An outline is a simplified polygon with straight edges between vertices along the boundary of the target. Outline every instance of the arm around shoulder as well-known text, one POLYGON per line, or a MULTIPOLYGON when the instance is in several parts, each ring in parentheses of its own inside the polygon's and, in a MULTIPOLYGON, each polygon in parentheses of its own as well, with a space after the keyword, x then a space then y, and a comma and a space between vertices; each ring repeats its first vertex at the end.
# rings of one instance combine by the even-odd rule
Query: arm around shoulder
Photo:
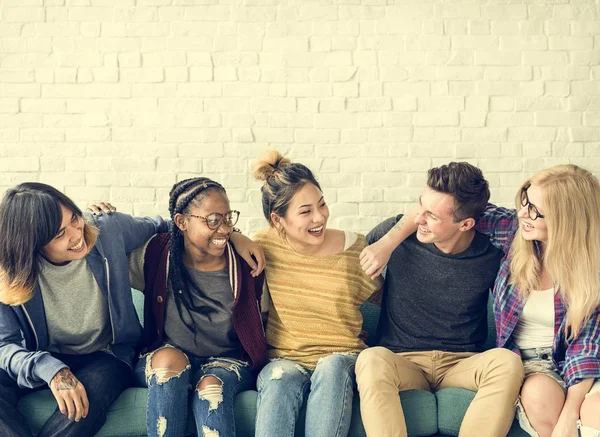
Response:
POLYGON ((363 271, 373 279, 380 275, 386 266, 390 258, 393 251, 407 238, 417 230, 417 226, 414 222, 420 208, 414 207, 408 214, 389 219, 383 222, 375 228, 367 235, 367 239, 371 244, 364 249, 360 255, 361 264, 363 271))
POLYGON ((93 216, 95 222, 101 230, 101 232, 110 232, 111 228, 115 232, 120 232, 122 236, 126 252, 129 253, 143 244, 151 237, 158 233, 168 232, 171 221, 165 221, 161 216, 149 217, 134 217, 128 214, 116 212, 109 214, 104 214, 101 216, 93 216))
POLYGON ((492 244, 504 252, 508 253, 518 227, 518 219, 516 210, 497 206, 489 202, 481 217, 477 218, 475 230, 489 237, 492 244))

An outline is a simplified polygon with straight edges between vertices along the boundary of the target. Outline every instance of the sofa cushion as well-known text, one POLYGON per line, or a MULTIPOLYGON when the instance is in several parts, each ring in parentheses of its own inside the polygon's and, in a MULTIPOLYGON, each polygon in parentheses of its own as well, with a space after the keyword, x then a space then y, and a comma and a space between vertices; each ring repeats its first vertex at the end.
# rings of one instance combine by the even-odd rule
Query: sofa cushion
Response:
MULTIPOLYGON (((108 413, 107 421, 96 437, 134 437, 146 435, 146 412, 147 390, 143 388, 130 388, 125 391, 111 407, 108 413)), ((436 410, 436 401, 434 395, 428 392, 412 390, 401 393, 400 397, 407 421, 409 436, 428 436, 434 434, 438 428, 436 410)), ((37 434, 45 422, 56 409, 56 403, 50 390, 40 390, 23 397, 19 403, 19 410, 28 420, 29 425, 33 433, 37 434)), ((235 404, 235 416, 237 435, 243 437, 254 437, 257 391, 244 391, 237 396, 235 404)), ((366 437, 362 423, 358 396, 355 396, 353 404, 352 421, 349 437, 366 437)), ((296 436, 304 436, 304 426, 305 408, 303 408, 296 429, 296 436)), ((189 417, 188 430, 193 435, 193 424, 190 413, 189 417)))
MULTIPOLYGON (((147 390, 142 388, 131 388, 125 390, 109 410, 106 423, 96 437, 118 437, 146 436, 146 412, 147 390)), ((55 411, 57 404, 50 390, 40 390, 26 396, 21 399, 18 406, 20 412, 28 419, 28 423, 33 433, 37 434, 49 417, 55 411)))
MULTIPOLYGON (((441 434, 456 436, 465 412, 475 393, 462 389, 451 388, 442 390, 435 394, 425 391, 412 390, 400 393, 401 400, 410 437, 435 435, 439 429, 441 434)), ((125 391, 110 408, 106 423, 97 436, 102 437, 129 437, 146 435, 146 413, 147 390, 143 388, 132 388, 125 391)), ((27 419, 33 432, 37 433, 56 408, 56 401, 49 390, 40 390, 21 399, 19 409, 27 419)), ((257 391, 247 391, 239 394, 236 399, 235 408, 237 436, 253 437, 254 433, 257 391)), ((365 303, 361 308, 364 319, 363 329, 367 335, 367 344, 372 345, 375 338, 379 315, 379 307, 370 303, 365 303)), ((354 397, 352 421, 349 437, 365 437, 360 412, 358 394, 354 397)), ((143 311, 143 294, 133 289, 133 299, 140 318, 143 311)), ((304 424, 305 410, 303 407, 296 431, 297 436, 304 436, 304 424)), ((488 340, 490 347, 496 337, 491 312, 488 325, 490 335, 488 340)), ((510 437, 519 437, 524 436, 516 424, 517 429, 509 433, 510 437)), ((187 430, 194 430, 191 415, 187 430)))

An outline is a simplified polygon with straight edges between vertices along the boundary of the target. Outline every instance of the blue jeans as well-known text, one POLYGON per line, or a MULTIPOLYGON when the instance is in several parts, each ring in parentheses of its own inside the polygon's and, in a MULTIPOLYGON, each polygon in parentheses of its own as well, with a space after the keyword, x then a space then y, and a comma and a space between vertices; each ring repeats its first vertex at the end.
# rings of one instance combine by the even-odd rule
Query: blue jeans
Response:
POLYGON ((186 435, 187 416, 189 405, 192 406, 198 436, 209 435, 209 431, 216 431, 220 437, 235 437, 234 401, 237 394, 254 386, 254 376, 247 362, 221 357, 204 360, 188 355, 188 365, 180 374, 170 377, 165 381, 157 381, 157 376, 149 364, 152 357, 152 353, 138 361, 135 371, 136 384, 148 387, 147 420, 147 428, 148 436, 179 437, 186 435), (197 387, 201 380, 210 375, 222 382, 221 387, 211 386, 200 391, 196 388, 192 392, 192 386, 197 387))
POLYGON ((257 381, 258 391, 256 429, 256 437, 293 437, 300 410, 307 396, 305 431, 305 435, 311 437, 346 437, 350 427, 354 390, 356 385, 355 372, 356 355, 344 354, 332 354, 320 360, 313 373, 291 360, 275 360, 266 365, 260 373, 257 381))
MULTIPOLYGON (((84 386, 89 402, 89 411, 87 417, 76 422, 60 412, 57 408, 38 433, 38 437, 74 437, 78 436, 87 437, 95 435, 104 424, 109 407, 119 396, 121 392, 131 385, 131 370, 127 364, 105 352, 96 352, 91 354, 77 355, 51 354, 56 358, 65 363, 84 386)), ((46 384, 36 389, 20 388, 17 384, 4 370, 0 370, 0 437, 21 437, 32 436, 26 420, 16 408, 18 402, 21 397, 36 390, 47 389, 46 384)))

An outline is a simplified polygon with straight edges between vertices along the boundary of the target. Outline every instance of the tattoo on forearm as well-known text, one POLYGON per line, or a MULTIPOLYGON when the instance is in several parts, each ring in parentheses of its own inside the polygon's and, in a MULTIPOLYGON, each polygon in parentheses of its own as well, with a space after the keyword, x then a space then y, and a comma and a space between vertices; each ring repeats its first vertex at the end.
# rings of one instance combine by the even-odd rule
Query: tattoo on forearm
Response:
POLYGON ((394 226, 395 229, 399 229, 403 227, 405 222, 406 222, 406 215, 403 215, 401 218, 394 226))
POLYGON ((54 378, 55 381, 54 386, 56 390, 60 391, 67 390, 71 390, 77 387, 79 383, 78 379, 75 377, 69 369, 65 368, 65 369, 60 370, 54 378))

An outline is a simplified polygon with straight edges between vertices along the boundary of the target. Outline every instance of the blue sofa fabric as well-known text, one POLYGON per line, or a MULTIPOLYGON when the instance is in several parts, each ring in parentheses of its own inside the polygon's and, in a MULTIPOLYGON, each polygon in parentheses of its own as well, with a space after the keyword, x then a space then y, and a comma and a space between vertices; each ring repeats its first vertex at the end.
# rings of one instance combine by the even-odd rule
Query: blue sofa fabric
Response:
MULTIPOLYGON (((447 388, 434 393, 416 390, 399 393, 410 437, 433 436, 458 436, 461 421, 475 393, 467 390, 456 388, 447 388)), ((125 391, 110 409, 106 423, 96 437, 139 437, 146 436, 146 408, 147 390, 143 388, 130 388, 125 391)), ((56 408, 56 402, 49 390, 40 390, 24 397, 19 404, 19 409, 27 419, 31 429, 35 435, 56 408)), ((238 394, 235 406, 237 437, 253 437, 254 433, 257 392, 252 390, 238 394)), ((373 342, 379 317, 379 307, 366 302, 362 308, 364 319, 363 329, 367 332, 368 344, 373 342)), ((366 437, 361 419, 358 393, 353 401, 353 415, 349 437, 366 437)), ((495 328, 490 304, 488 311, 488 337, 487 348, 493 347, 495 339, 495 328)), ((132 290, 134 301, 140 320, 143 313, 143 296, 138 290, 132 290)), ((508 437, 527 437, 515 420, 508 437)), ((296 436, 304 437, 304 408, 296 426, 296 436)), ((189 435, 194 435, 193 417, 189 414, 188 429, 189 435)))

